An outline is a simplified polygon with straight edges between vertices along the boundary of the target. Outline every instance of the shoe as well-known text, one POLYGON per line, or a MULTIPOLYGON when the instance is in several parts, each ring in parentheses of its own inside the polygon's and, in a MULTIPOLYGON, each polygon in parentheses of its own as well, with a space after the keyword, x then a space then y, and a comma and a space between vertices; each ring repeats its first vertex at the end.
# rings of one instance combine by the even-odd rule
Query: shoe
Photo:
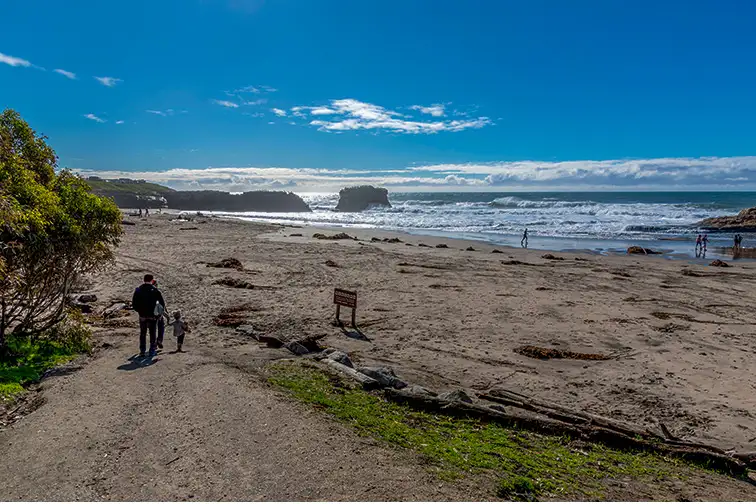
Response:
POLYGON ((153 349, 154 350, 150 350, 149 355, 150 358, 155 357, 157 355, 157 351, 153 349))
POLYGON ((146 356, 147 355, 143 352, 140 352, 138 356, 138 358, 145 358, 146 356))
POLYGON ((157 348, 161 350, 163 349, 163 345, 162 343, 158 343, 157 346, 157 348))

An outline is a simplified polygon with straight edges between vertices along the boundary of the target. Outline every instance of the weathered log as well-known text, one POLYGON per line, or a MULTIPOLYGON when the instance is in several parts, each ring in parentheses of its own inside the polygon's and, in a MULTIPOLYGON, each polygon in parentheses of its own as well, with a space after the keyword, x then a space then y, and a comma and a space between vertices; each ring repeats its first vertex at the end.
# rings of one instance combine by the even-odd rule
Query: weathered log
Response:
POLYGON ((566 435, 587 441, 601 443, 612 448, 654 452, 676 457, 696 463, 705 464, 709 467, 726 471, 734 475, 743 475, 747 469, 747 465, 735 458, 723 454, 676 445, 671 445, 661 441, 653 442, 628 435, 596 425, 575 425, 552 419, 542 419, 523 416, 508 412, 495 410, 491 408, 477 404, 444 401, 427 395, 412 394, 402 390, 384 389, 384 395, 387 399, 423 410, 462 418, 471 417, 495 422, 510 427, 523 428, 545 434, 556 435, 566 435))
POLYGON ((380 383, 376 380, 365 375, 339 362, 327 358, 322 361, 332 368, 339 371, 344 374, 353 379, 362 385, 363 389, 370 390, 380 388, 380 383))
POLYGON ((535 399, 510 390, 497 388, 493 390, 488 394, 479 394, 480 398, 499 403, 506 404, 539 413, 570 423, 581 424, 579 421, 575 421, 572 417, 576 417, 595 425, 619 432, 632 437, 639 436, 644 439, 655 441, 663 441, 667 444, 678 446, 704 450, 710 452, 725 454, 724 450, 713 446, 700 443, 684 441, 666 433, 662 436, 641 427, 600 416, 579 411, 554 403, 543 400, 535 399))
MULTIPOLYGON (((575 417, 596 425, 616 431, 628 436, 640 436, 643 438, 654 438, 661 439, 656 435, 638 427, 604 417, 590 414, 543 400, 534 399, 512 391, 497 388, 493 390, 488 394, 484 394, 480 395, 481 398, 497 402, 500 402, 502 398, 520 401, 523 405, 523 409, 526 409, 565 421, 570 421, 569 417, 575 417), (563 414, 567 415, 565 418, 563 414)), ((570 423, 582 423, 574 421, 570 423)))

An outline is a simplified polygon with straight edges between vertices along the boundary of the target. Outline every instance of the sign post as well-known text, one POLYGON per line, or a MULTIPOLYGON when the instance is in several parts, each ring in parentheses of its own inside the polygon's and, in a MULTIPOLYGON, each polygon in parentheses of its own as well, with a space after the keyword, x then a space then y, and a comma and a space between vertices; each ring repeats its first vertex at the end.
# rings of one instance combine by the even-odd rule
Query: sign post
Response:
POLYGON ((356 321, 355 321, 357 301, 357 294, 356 292, 335 288, 334 293, 334 303, 336 306, 336 318, 337 322, 340 322, 340 307, 343 306, 352 309, 351 321, 352 327, 356 327, 356 321))

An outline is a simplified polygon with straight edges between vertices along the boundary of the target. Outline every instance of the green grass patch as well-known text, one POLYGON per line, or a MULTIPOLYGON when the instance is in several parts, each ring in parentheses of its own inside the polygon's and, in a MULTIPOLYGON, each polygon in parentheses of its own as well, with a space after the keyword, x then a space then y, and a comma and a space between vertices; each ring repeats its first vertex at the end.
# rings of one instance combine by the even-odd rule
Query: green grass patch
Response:
POLYGON ((91 187, 94 193, 99 194, 126 193, 138 195, 157 195, 168 192, 174 192, 173 189, 157 184, 147 182, 141 183, 134 181, 128 183, 86 180, 87 184, 91 187))
POLYGON ((588 444, 566 437, 548 436, 473 419, 461 419, 419 411, 387 401, 380 395, 368 393, 307 362, 280 362, 268 366, 268 382, 284 389, 301 401, 312 404, 353 427, 358 433, 418 452, 446 479, 472 473, 489 474, 499 479, 497 497, 507 500, 528 500, 540 497, 560 497, 571 496, 602 499, 605 479, 631 478, 635 480, 651 482, 668 477, 682 478, 689 466, 681 461, 646 452, 633 452, 611 449, 599 444, 588 444))
POLYGON ((9 336, 7 343, 7 347, 0 359, 0 401, 11 401, 24 393, 24 386, 39 380, 46 371, 66 362, 78 355, 91 351, 90 338, 91 334, 88 328, 82 324, 78 317, 74 316, 56 326, 49 331, 33 339, 29 338, 20 338, 9 336))

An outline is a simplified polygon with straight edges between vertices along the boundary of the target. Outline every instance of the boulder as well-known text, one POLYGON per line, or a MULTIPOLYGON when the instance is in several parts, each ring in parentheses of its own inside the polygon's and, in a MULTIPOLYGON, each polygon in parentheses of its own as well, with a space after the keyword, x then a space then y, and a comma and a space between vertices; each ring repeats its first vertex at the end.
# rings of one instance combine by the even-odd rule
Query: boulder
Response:
POLYGON ((434 392, 430 390, 418 385, 410 385, 406 390, 409 394, 420 395, 425 395, 435 397, 438 395, 434 392))
POLYGON ((118 315, 121 311, 129 309, 125 303, 115 303, 103 311, 103 318, 110 318, 118 315))
POLYGON ((83 294, 79 296, 78 297, 78 302, 83 303, 89 303, 96 302, 97 300, 97 296, 93 294, 83 294))
POLYGON ((564 258, 559 256, 556 256, 550 253, 548 253, 541 256, 543 259, 552 260, 564 260, 564 258))
POLYGON ((474 399, 468 395, 464 390, 458 389, 457 390, 446 392, 438 395, 438 399, 445 401, 454 402, 462 402, 472 404, 474 399))
POLYGON ((350 358, 346 353, 339 350, 334 350, 332 351, 327 351, 327 358, 336 362, 338 362, 352 369, 354 366, 350 358))
POLYGON ((286 348, 296 355, 304 355, 310 353, 310 350, 303 345, 298 342, 294 341, 285 344, 286 348))
POLYGON ((503 252, 497 249, 493 249, 491 253, 496 254, 502 254, 503 252))
POLYGON ((313 238, 323 240, 355 240, 357 239, 343 232, 332 235, 326 235, 322 233, 317 233, 313 234, 313 238))
POLYGON ((468 251, 475 251, 475 249, 471 246, 470 246, 465 250, 468 251))
POLYGON ((646 255, 661 254, 661 252, 654 251, 650 249, 639 246, 630 246, 627 250, 627 254, 637 254, 646 255))
POLYGON ((325 261, 325 265, 331 267, 339 267, 339 265, 334 261, 329 259, 325 261))
POLYGON ((391 207, 388 197, 388 190, 384 188, 380 188, 368 185, 345 188, 339 192, 339 201, 335 209, 336 211, 345 212, 360 212, 375 206, 391 207))
POLYGON ((440 249, 445 249, 449 248, 448 245, 441 243, 443 244, 437 244, 435 248, 440 249))
POLYGON ((357 367, 357 371, 376 380, 385 387, 391 387, 397 389, 402 389, 407 387, 407 383, 399 379, 391 368, 381 367, 357 367))
POLYGON ((727 262, 717 259, 710 263, 710 266, 719 267, 730 267, 730 266, 727 262))
POLYGON ((737 232, 752 232, 756 231, 756 207, 741 210, 736 216, 729 216, 717 217, 705 219, 696 225, 704 229, 737 232))

